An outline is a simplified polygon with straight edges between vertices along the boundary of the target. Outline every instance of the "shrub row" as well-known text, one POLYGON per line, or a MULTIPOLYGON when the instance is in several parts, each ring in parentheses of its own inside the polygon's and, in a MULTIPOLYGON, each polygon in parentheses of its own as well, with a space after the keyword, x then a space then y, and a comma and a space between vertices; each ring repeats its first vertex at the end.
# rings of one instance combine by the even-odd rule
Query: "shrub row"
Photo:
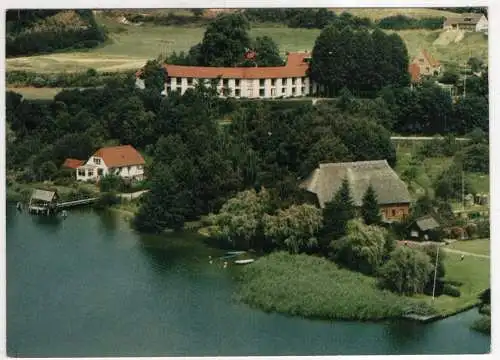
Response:
POLYGON ((94 69, 89 69, 85 72, 65 73, 39 73, 23 71, 10 71, 6 72, 6 84, 19 87, 35 87, 39 88, 44 87, 64 88, 75 87, 92 87, 105 85, 109 80, 118 79, 124 76, 133 76, 133 72, 105 72, 99 73, 94 69))
POLYGON ((402 15, 396 15, 392 16, 386 17, 378 21, 377 25, 381 28, 385 29, 398 30, 421 29, 425 29, 434 30, 442 28, 445 18, 443 17, 430 17, 419 19, 409 17, 402 15))

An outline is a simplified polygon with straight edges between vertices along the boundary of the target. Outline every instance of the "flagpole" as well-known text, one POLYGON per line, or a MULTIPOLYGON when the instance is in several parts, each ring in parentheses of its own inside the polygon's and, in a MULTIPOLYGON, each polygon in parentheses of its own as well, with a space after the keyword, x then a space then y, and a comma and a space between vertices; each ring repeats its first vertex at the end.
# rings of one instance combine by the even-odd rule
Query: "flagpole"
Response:
POLYGON ((433 286, 432 299, 434 302, 435 296, 436 281, 437 275, 437 269, 438 263, 439 251, 440 247, 438 244, 437 248, 436 259, 435 268, 434 277, 433 286))

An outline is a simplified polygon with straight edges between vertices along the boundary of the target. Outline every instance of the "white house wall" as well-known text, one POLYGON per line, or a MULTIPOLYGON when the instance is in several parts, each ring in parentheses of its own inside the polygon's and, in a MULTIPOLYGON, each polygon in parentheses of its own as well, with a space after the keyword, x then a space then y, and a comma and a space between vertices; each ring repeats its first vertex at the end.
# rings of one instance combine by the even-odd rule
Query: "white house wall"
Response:
POLYGON ((108 168, 104 162, 102 158, 91 156, 85 165, 94 167, 93 169, 85 168, 77 168, 76 173, 77 180, 86 181, 92 180, 95 181, 101 177, 109 174, 119 176, 123 178, 134 178, 139 180, 143 179, 144 175, 144 169, 143 165, 135 165, 112 168, 108 168), (81 170, 85 171, 85 175, 80 175, 81 170), (92 175, 89 175, 89 170, 92 170, 92 175), (99 169, 103 172, 99 176, 99 169))
MULTIPOLYGON (((299 96, 305 96, 311 94, 311 80, 307 77, 297 77, 293 78, 289 78, 263 79, 262 84, 260 79, 240 79, 237 87, 237 79, 221 79, 217 86, 219 93, 224 96, 223 88, 229 88, 229 97, 246 98, 273 98, 299 96)), ((168 87, 170 86, 171 91, 180 91, 182 95, 190 88, 194 88, 195 84, 200 80, 194 79, 189 82, 188 78, 178 78, 172 77, 165 85, 165 90, 168 94, 168 87)), ((204 82, 209 83, 213 79, 208 79, 204 82)), ((313 91, 317 88, 313 84, 313 91)))
POLYGON ((488 30, 488 22, 487 18, 483 15, 480 19, 476 25, 476 31, 480 32, 484 32, 488 30))

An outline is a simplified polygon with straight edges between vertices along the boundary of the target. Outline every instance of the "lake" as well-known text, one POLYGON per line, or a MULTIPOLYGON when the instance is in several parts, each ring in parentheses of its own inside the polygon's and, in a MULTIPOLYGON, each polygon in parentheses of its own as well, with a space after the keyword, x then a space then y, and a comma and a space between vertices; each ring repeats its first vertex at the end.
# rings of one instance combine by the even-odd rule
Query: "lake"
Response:
POLYGON ((17 212, 14 205, 8 205, 6 225, 7 293, 7 350, 9 356, 29 357, 164 356, 231 356, 437 354, 479 354, 489 352, 491 337, 471 331, 468 326, 479 316, 476 309, 427 325, 407 321, 372 323, 319 321, 266 313, 237 302, 232 298, 237 286, 235 276, 239 268, 230 266, 225 270, 219 262, 209 265, 208 256, 218 256, 222 252, 204 244, 198 236, 191 234, 152 236, 141 236, 131 230, 127 222, 115 212, 95 212, 91 210, 71 210, 65 220, 33 216, 17 212))

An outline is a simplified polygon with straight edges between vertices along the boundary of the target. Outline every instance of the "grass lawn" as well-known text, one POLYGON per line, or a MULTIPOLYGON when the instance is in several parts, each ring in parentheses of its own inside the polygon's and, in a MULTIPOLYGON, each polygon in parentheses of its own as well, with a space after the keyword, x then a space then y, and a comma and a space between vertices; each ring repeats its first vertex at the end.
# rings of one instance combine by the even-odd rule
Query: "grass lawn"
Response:
MULTIPOLYGON (((38 72, 64 72, 81 71, 91 68, 101 71, 121 71, 135 69, 143 65, 149 59, 155 58, 160 54, 185 51, 202 40, 205 27, 175 26, 159 26, 145 23, 143 26, 123 25, 101 15, 97 15, 96 20, 108 28, 110 41, 95 49, 26 57, 10 58, 6 60, 7 70, 24 70, 38 72)), ((418 30, 407 30, 398 32, 407 45, 410 56, 416 55, 421 48, 427 48, 435 57, 443 62, 465 62, 471 54, 486 59, 488 54, 487 50, 488 46, 487 38, 481 34, 473 33, 467 34, 462 42, 450 44, 446 46, 434 46, 433 42, 439 37, 440 31, 418 30)), ((279 45, 281 52, 311 50, 320 31, 316 29, 294 29, 281 26, 263 24, 254 26, 251 31, 251 37, 267 35, 272 37, 279 45)), ((372 13, 374 18, 386 16, 398 13, 406 13, 413 12, 419 16, 434 16, 441 11, 430 9, 358 9, 357 12, 372 13)))
POLYGON ((19 88, 7 88, 7 91, 13 91, 20 94, 27 99, 33 99, 52 100, 59 92, 63 90, 62 88, 44 88, 24 87, 19 88))
POLYGON ((451 244, 446 246, 448 248, 468 252, 476 254, 485 255, 490 255, 490 239, 478 239, 474 240, 457 241, 451 244))
MULTIPOLYGON (((433 304, 437 311, 443 315, 447 315, 455 313, 462 309, 469 307, 478 303, 478 296, 484 290, 490 287, 490 259, 471 256, 465 256, 464 261, 460 261, 461 255, 459 254, 447 252, 446 257, 444 262, 446 271, 445 279, 462 283, 459 287, 461 292, 461 296, 457 298, 443 295, 435 299, 434 302, 427 296, 421 298, 426 298, 429 304, 433 304)), ((485 245, 476 245, 480 247, 485 245)))

